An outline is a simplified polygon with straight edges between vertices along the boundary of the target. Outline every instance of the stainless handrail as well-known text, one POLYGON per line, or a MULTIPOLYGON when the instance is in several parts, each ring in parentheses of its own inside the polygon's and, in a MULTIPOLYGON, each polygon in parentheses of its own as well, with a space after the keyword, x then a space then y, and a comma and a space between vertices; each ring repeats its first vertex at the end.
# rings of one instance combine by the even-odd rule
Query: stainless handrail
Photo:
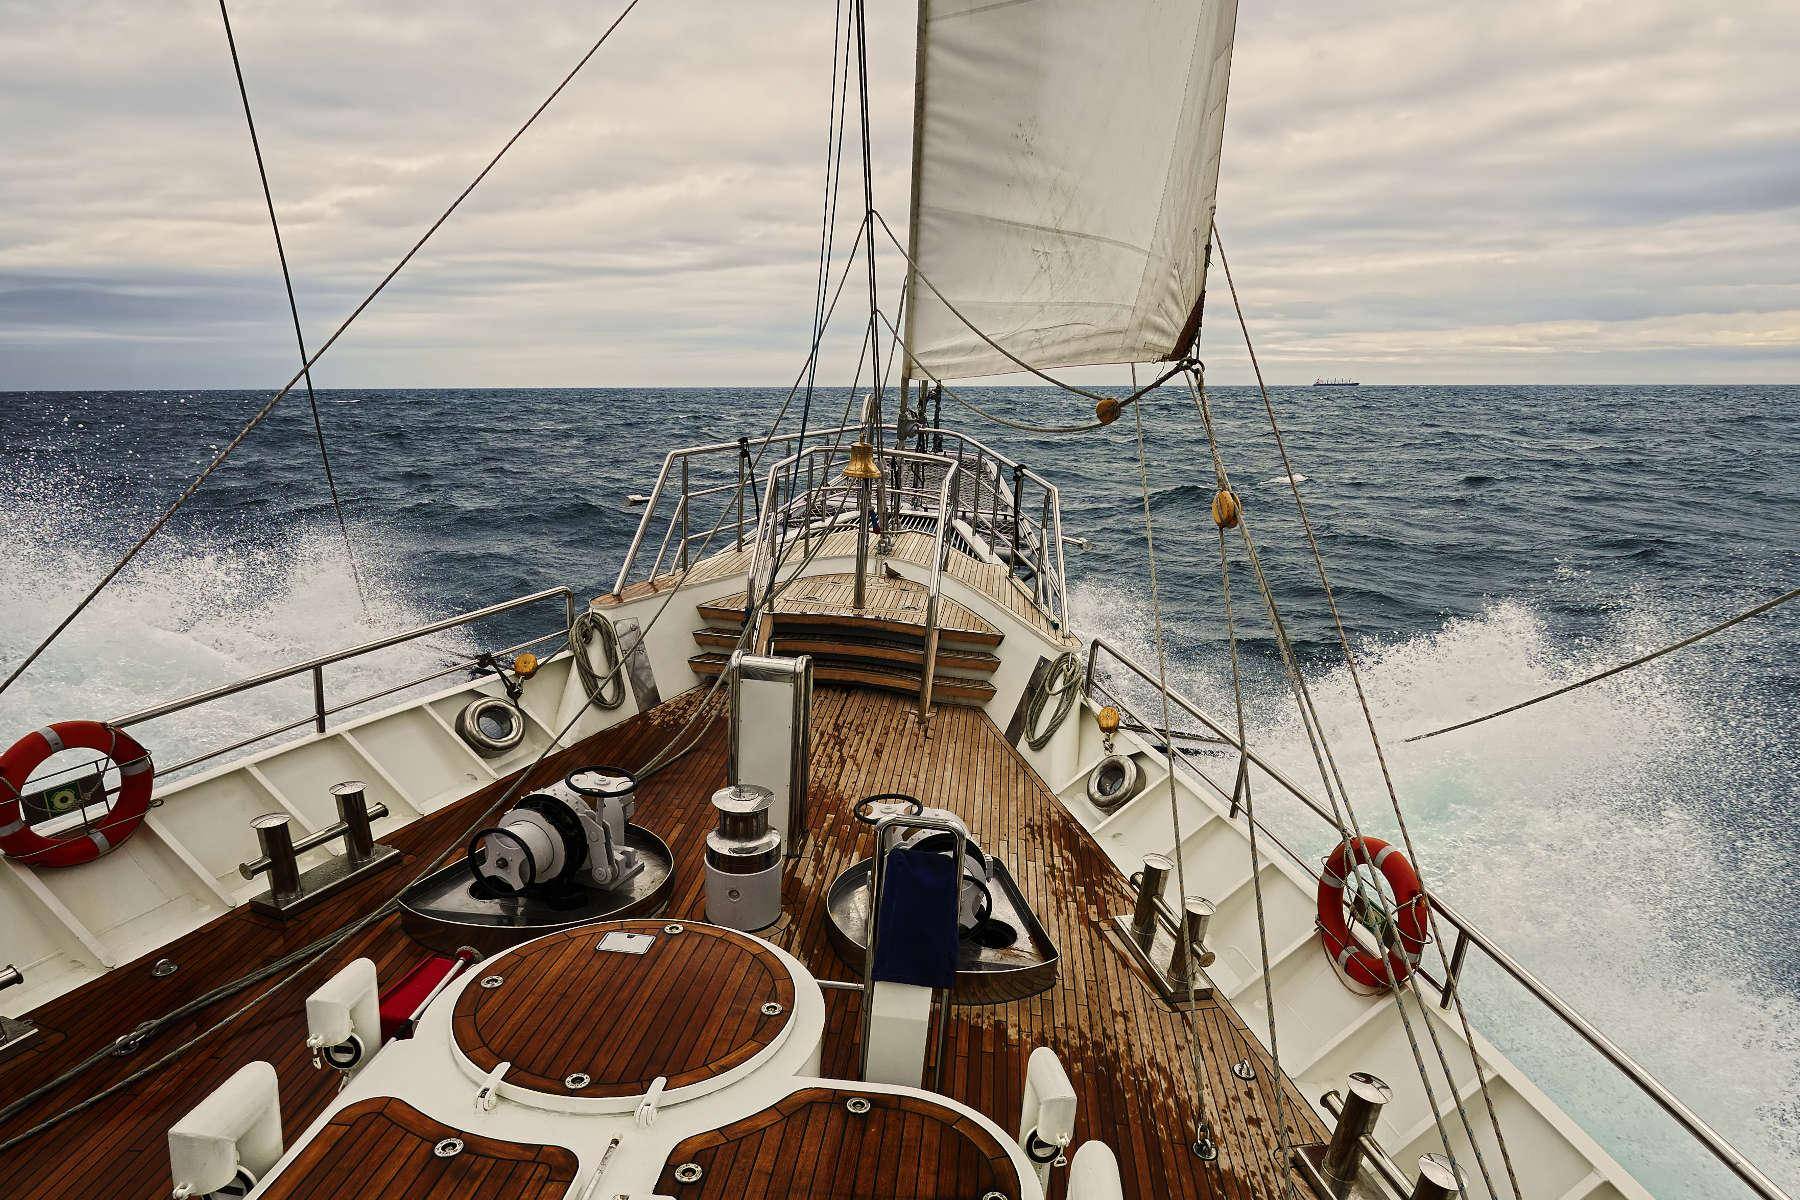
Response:
MULTIPOLYGON (((630 573, 655 515, 671 470, 678 462, 698 456, 737 452, 742 448, 764 446, 795 441, 801 436, 797 433, 788 433, 715 443, 679 448, 666 453, 655 485, 645 505, 644 511, 617 578, 614 591, 621 592, 629 581, 630 573)), ((808 432, 807 437, 827 437, 861 428, 847 425, 835 428, 808 432)))
POLYGON ((955 486, 959 479, 959 467, 951 463, 940 486, 932 559, 931 581, 928 591, 925 648, 919 702, 920 718, 929 718, 940 637, 941 575, 946 556, 948 513, 954 502, 955 486))
MULTIPOLYGON (((731 493, 725 504, 739 508, 735 545, 742 546, 744 493, 755 488, 755 480, 743 469, 745 452, 752 448, 795 444, 800 435, 793 433, 698 445, 671 450, 665 457, 616 580, 613 591, 621 593, 631 580, 654 524, 666 518, 660 510, 678 465, 682 476, 681 495, 661 539, 649 577, 658 577, 671 554, 678 565, 687 546, 697 538, 682 528, 692 518, 692 501, 698 497, 731 493), (689 486, 689 463, 707 456, 732 457, 735 476, 725 482, 695 489, 689 486)), ((957 461, 967 469, 964 451, 973 451, 980 464, 990 459, 996 465, 994 489, 995 523, 1003 491, 1010 494, 1009 502, 1015 514, 1024 522, 1018 481, 1029 480, 1044 492, 1044 514, 1035 534, 1039 540, 1037 564, 1018 559, 1016 535, 1011 567, 1028 566, 1036 576, 1037 600, 1061 626, 1067 624, 1067 588, 1059 490, 1048 480, 1008 456, 959 431, 930 426, 908 427, 908 437, 933 438, 940 447, 946 438, 958 444, 954 458, 941 452, 927 457, 940 462, 957 461), (999 467, 1011 468, 1014 484, 1009 488, 1001 488, 999 467)), ((846 425, 808 433, 808 437, 829 438, 860 430, 860 426, 846 425)), ((972 526, 987 521, 987 514, 972 510, 972 526)), ((763 531, 759 513, 756 527, 763 531)), ((799 455, 784 459, 791 464, 799 455)))
MULTIPOLYGON (((1741 1152, 1630 1055, 1510 955, 1433 893, 1429 899, 1434 910, 1539 1002, 1590 1045, 1758 1195, 1767 1200, 1792 1199, 1741 1152)), ((1168 690, 1169 699, 1233 747, 1287 791, 1336 828, 1338 823, 1322 805, 1175 689, 1168 690)), ((1090 644, 1086 687, 1092 687, 1097 652, 1102 649, 1151 685, 1158 685, 1157 677, 1110 643, 1096 636, 1090 644)), ((1455 973, 1450 979, 1436 985, 1446 993, 1457 985, 1455 973)), ((1191 763, 1171 757, 1205 779, 1191 763)), ((1258 819, 1257 828, 1268 831, 1268 826, 1258 819)))
POLYGON ((498 603, 284 667, 279 668, 132 713, 109 722, 116 727, 125 728, 299 675, 312 673, 315 685, 314 720, 322 732, 327 711, 323 700, 322 671, 327 666, 548 599, 563 597, 567 621, 572 627, 575 617, 574 591, 564 585, 498 603))

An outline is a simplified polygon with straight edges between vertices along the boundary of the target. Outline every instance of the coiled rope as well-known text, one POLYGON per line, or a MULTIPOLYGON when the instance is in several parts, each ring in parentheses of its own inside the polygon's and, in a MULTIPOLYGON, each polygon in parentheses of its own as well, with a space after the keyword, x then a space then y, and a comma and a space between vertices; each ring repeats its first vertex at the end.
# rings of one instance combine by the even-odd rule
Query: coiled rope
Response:
POLYGON ((601 710, 614 711, 623 704, 625 696, 625 681, 621 671, 622 659, 617 633, 611 621, 602 614, 588 610, 578 614, 569 629, 569 640, 577 673, 590 703, 601 710), (597 642, 608 670, 604 678, 597 673, 593 664, 592 649, 597 642))
POLYGON ((1033 750, 1040 750, 1046 746, 1071 712, 1080 693, 1083 674, 1081 662, 1073 652, 1064 652, 1039 678, 1028 699, 1025 724, 1027 745, 1033 750), (1047 724, 1043 723, 1044 711, 1054 699, 1055 708, 1047 724))

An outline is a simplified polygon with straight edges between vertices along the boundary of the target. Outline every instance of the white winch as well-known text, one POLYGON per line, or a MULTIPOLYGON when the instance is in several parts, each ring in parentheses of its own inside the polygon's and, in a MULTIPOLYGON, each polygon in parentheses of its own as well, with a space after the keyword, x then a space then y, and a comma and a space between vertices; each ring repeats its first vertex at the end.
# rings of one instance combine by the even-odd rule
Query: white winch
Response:
POLYGON ((495 892, 512 896, 576 884, 606 890, 618 888, 645 870, 638 851, 627 844, 626 826, 634 813, 637 782, 629 772, 610 766, 590 766, 570 772, 563 781, 524 797, 493 826, 476 832, 469 844, 468 861, 476 878, 495 892))

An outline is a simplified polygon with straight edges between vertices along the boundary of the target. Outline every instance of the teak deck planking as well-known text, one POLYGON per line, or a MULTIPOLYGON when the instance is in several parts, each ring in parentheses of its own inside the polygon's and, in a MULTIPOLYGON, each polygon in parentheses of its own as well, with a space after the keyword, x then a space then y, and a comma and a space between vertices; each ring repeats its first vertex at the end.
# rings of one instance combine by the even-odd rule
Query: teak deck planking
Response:
MULTIPOLYGON (((983 712, 947 707, 922 727, 905 697, 826 686, 814 693, 808 839, 784 880, 784 918, 761 935, 789 949, 823 979, 852 978, 828 946, 822 903, 831 880, 868 850, 868 830, 849 815, 852 802, 874 792, 903 791, 962 815, 984 848, 1004 859, 1063 955, 1058 984, 1040 995, 1002 1005, 954 1008, 942 1091, 1011 1129, 1017 1122, 1027 1056, 1039 1044, 1058 1052, 1079 1094, 1077 1140, 1104 1139, 1118 1155, 1128 1197, 1285 1197, 1290 1175, 1278 1162, 1277 1109, 1286 1113, 1295 1141, 1319 1140, 1325 1132, 1305 1100, 1283 1079, 1285 1106, 1277 1106, 1276 1073, 1259 1045, 1225 1003, 1205 1000, 1189 1014, 1170 1011, 1107 932, 1109 918, 1130 908, 1130 888, 1093 839, 1067 814, 983 712), (1197 1102, 1188 1044, 1190 1027, 1198 1041, 1203 1104, 1220 1151, 1216 1163, 1203 1163, 1188 1149, 1197 1102), (1255 1064, 1255 1080, 1238 1080, 1229 1069, 1242 1058, 1255 1064)), ((374 959, 384 980, 394 980, 426 954, 388 915, 337 946, 254 1009, 171 1064, 0 1157, 11 1198, 117 1196, 149 1200, 167 1195, 166 1128, 243 1063, 261 1057, 277 1066, 286 1135, 296 1138, 336 1091, 333 1072, 312 1070, 305 1046, 304 997, 342 964, 363 954, 374 959)), ((38 1047, 0 1065, 0 1095, 15 1098, 133 1028, 249 968, 300 947, 386 900, 442 847, 457 842, 506 784, 504 780, 387 838, 406 855, 407 865, 366 881, 286 924, 240 909, 33 1012, 46 1032, 38 1047), (152 979, 148 966, 162 956, 181 966, 167 979, 152 979)), ((709 795, 725 781, 726 724, 716 719, 693 750, 641 785, 637 820, 669 842, 677 863, 669 917, 704 919, 702 852, 712 822, 709 795)), ((643 763, 678 734, 699 696, 693 691, 554 756, 533 772, 532 784, 544 783, 581 762, 643 763)), ((105 1057, 91 1070, 0 1128, 3 1140, 138 1069, 258 993, 257 987, 192 1015, 127 1057, 105 1057)), ((859 1063, 858 995, 828 989, 824 1073, 852 1079, 859 1063)))
POLYGON ((852 1085, 842 1088, 810 1088, 797 1091, 771 1107, 722 1128, 684 1140, 672 1150, 655 1190, 682 1200, 783 1200, 790 1197, 875 1197, 892 1200, 970 1200, 992 1194, 1014 1197, 1014 1172, 1004 1148, 980 1125, 944 1106, 913 1097, 861 1092, 852 1085), (690 1163, 702 1168, 701 1178, 686 1184, 675 1176, 676 1168, 690 1163), (868 1111, 852 1114, 846 1103, 856 1096, 868 1101, 868 1111))
POLYGON ((579 1160, 571 1150, 558 1146, 529 1146, 472 1134, 440 1123, 398 1099, 366 1099, 338 1113, 272 1185, 260 1200, 339 1200, 350 1195, 363 1200, 435 1200, 452 1197, 505 1197, 509 1200, 562 1200, 575 1176, 579 1160), (438 1155, 433 1148, 450 1137, 463 1143, 457 1153, 438 1155))
MULTIPOLYGON (((836 625, 860 631, 878 631, 922 636, 925 629, 930 593, 924 585, 908 580, 894 580, 872 571, 865 580, 864 608, 855 608, 853 574, 810 576, 796 581, 777 595, 771 611, 778 627, 836 625)), ((938 620, 941 638, 973 645, 996 646, 1003 640, 1000 630, 965 606, 947 597, 940 597, 938 620)), ((740 592, 698 606, 701 615, 710 619, 742 623, 748 594, 740 592)))
MULTIPOLYGON (((947 554, 945 573, 1003 605, 1012 615, 1050 637, 1068 639, 1003 563, 984 563, 953 547, 947 554)), ((688 587, 746 575, 753 556, 753 548, 748 544, 742 549, 724 548, 692 563, 686 572, 669 572, 648 580, 628 584, 621 592, 598 597, 595 604, 603 608, 682 587, 688 587)), ((932 536, 907 530, 893 535, 893 551, 887 558, 929 568, 934 547, 932 536)), ((825 557, 848 557, 855 554, 855 531, 845 530, 827 535, 820 554, 825 557)), ((881 572, 871 568, 871 580, 881 572)))
POLYGON ((607 927, 647 935, 655 939, 643 954, 599 951, 592 927, 578 927, 509 951, 482 968, 482 977, 500 979, 496 987, 474 986, 461 992, 452 1018, 455 1037, 464 1054, 482 1072, 509 1061, 506 1083, 558 1095, 617 1097, 643 1095, 660 1075, 672 1091, 737 1067, 767 1048, 791 1019, 794 1006, 793 978, 774 952, 735 931, 695 924, 669 934, 667 919, 612 922, 607 927), (590 1077, 587 1084, 571 1088, 565 1081, 577 1073, 590 1077), (780 1005, 779 1013, 765 1016, 760 1007, 770 1002, 780 1005), (597 1000, 605 1007, 602 1020, 593 1012, 597 1000))

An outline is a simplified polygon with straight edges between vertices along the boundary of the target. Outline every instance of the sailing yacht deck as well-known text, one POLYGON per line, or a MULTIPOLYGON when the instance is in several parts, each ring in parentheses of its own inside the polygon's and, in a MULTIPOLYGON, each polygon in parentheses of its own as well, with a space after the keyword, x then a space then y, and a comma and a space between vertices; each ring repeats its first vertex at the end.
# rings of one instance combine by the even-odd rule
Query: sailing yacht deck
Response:
MULTIPOLYGON (((1029 626, 1055 638, 1064 636, 1047 614, 1002 563, 985 563, 965 553, 950 553, 944 573, 1003 606, 1007 612, 1029 626)), ((711 553, 693 563, 686 571, 672 571, 626 586, 621 592, 600 598, 596 603, 603 611, 618 604, 667 591, 676 587, 693 587, 720 580, 744 578, 751 564, 755 548, 747 542, 742 548, 727 548, 711 553)), ((892 550, 885 558, 929 569, 934 543, 932 537, 914 530, 893 534, 892 550)), ((822 559, 855 557, 856 531, 847 528, 826 536, 816 555, 822 559)))
MULTIPOLYGON (((942 1092, 1011 1127, 1019 1111, 1027 1056, 1041 1044, 1059 1053, 1079 1094, 1077 1141, 1099 1137, 1117 1149, 1126 1195, 1240 1198, 1286 1195, 1276 1123, 1281 1110, 1301 1142, 1324 1136, 1312 1109, 1284 1079, 1286 1105, 1276 1102, 1277 1077, 1262 1049, 1227 1004, 1204 998, 1189 1014, 1170 1010, 1109 932, 1109 918, 1130 908, 1131 890, 1097 844, 1063 809, 986 715, 973 709, 945 708, 924 728, 909 701, 874 691, 820 687, 814 697, 808 839, 785 881, 785 916, 762 935, 794 954, 823 980, 854 978, 830 948, 823 905, 830 881, 868 849, 868 830, 849 814, 853 801, 872 792, 906 791, 960 814, 984 847, 1004 861, 1063 953, 1054 987, 1024 1000, 954 1009, 942 1092), (1203 1103, 1219 1146, 1219 1160, 1204 1164, 1187 1149, 1197 1100, 1189 1057, 1189 1028, 1199 1040, 1203 1103), (1230 1068, 1246 1060, 1255 1078, 1242 1080, 1230 1068)), ((336 1075, 310 1068, 301 1001, 346 961, 365 954, 392 980, 426 954, 388 914, 345 941, 258 1007, 185 1055, 0 1159, 16 1197, 163 1197, 169 1187, 164 1138, 169 1120, 251 1058, 266 1058, 280 1073, 283 1122, 291 1141, 335 1093, 336 1075)), ((410 866, 372 878, 286 925, 241 909, 38 1010, 46 1035, 38 1048, 0 1065, 0 1094, 15 1096, 101 1048, 141 1020, 190 1000, 216 981, 294 950, 377 905, 463 830, 503 785, 498 783, 391 836, 410 866), (176 973, 153 979, 151 957, 174 960, 176 973)), ((669 842, 677 863, 669 915, 698 920, 703 914, 701 855, 713 819, 708 797, 725 780, 726 724, 719 719, 692 751, 643 784, 637 820, 669 842)), ((700 693, 690 692, 549 759, 532 774, 546 780, 584 760, 643 764, 680 729, 700 693)), ((244 1002, 251 992, 204 1007, 187 1023, 124 1057, 106 1056, 80 1080, 0 1128, 0 1139, 157 1060, 180 1040, 244 1002)), ((855 992, 830 989, 822 1073, 853 1078, 859 1058, 860 1000, 855 992)), ((834 1196, 847 1180, 814 1178, 814 1154, 784 1156, 808 1176, 777 1182, 770 1194, 834 1196)), ((949 1194, 979 1194, 958 1173, 943 1182, 949 1194)), ((983 1156, 959 1157, 978 1172, 983 1156)))

